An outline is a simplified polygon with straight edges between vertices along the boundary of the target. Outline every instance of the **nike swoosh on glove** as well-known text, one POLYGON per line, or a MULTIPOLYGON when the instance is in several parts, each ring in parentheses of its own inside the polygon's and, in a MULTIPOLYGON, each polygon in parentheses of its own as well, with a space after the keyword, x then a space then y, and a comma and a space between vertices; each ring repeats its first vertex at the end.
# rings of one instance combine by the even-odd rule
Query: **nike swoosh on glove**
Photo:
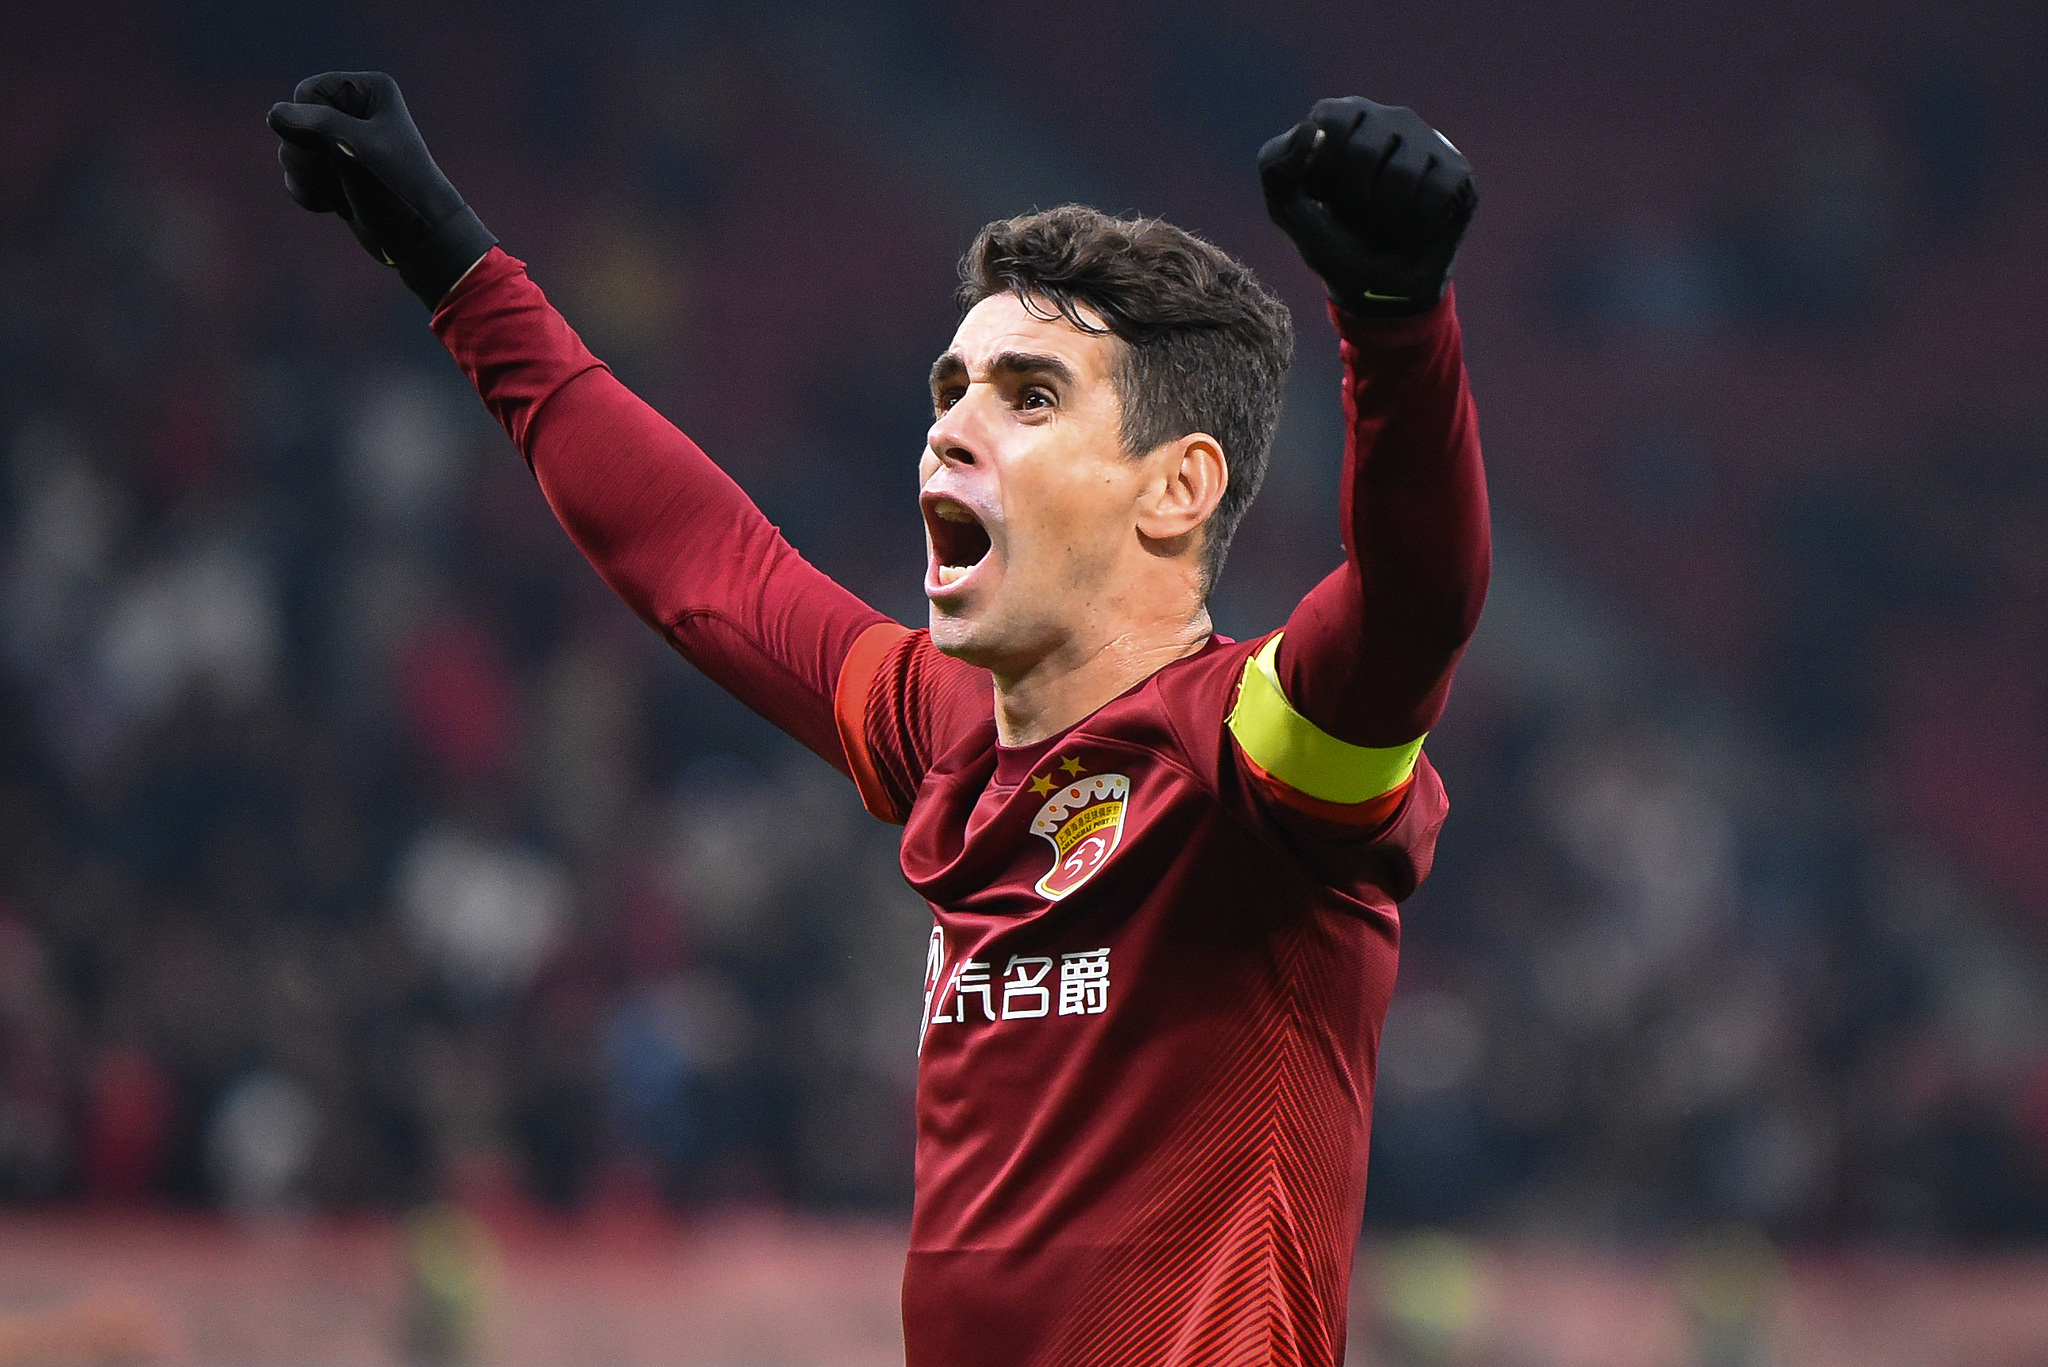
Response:
POLYGON ((1454 258, 1475 210, 1478 197, 1471 166, 1458 149, 1411 110, 1351 97, 1318 101, 1303 121, 1265 144, 1257 159, 1269 215, 1293 239, 1307 264, 1323 279, 1333 300, 1344 310, 1366 316, 1405 316, 1425 312, 1443 299, 1454 258))

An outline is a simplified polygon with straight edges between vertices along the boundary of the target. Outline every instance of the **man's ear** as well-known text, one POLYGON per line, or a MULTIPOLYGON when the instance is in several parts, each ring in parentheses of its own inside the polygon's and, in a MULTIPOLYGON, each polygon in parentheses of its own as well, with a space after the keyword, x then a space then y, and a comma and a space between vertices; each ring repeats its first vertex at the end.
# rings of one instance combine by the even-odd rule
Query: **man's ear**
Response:
POLYGON ((1199 432, 1169 442, 1147 457, 1147 464, 1155 464, 1154 474, 1141 496, 1136 526, 1141 536, 1167 554, 1178 553, 1182 541, 1198 532, 1220 503, 1228 483, 1229 471, 1220 443, 1210 434, 1199 432))

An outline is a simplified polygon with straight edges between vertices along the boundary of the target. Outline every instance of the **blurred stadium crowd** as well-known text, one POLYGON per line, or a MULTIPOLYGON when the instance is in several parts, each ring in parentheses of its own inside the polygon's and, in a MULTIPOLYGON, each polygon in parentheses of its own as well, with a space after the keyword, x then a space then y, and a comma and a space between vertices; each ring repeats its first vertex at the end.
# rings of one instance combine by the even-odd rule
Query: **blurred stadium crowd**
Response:
POLYGON ((1053 92, 1012 64, 998 18, 896 7, 513 7, 357 18, 215 0, 102 23, 51 20, 1 58, 0 348, 0 1194, 13 1201, 397 1208, 458 1190, 522 1191, 537 1201, 905 1207, 924 914, 849 788, 667 654, 588 574, 398 284, 285 200, 260 115, 298 76, 341 64, 393 68, 445 169, 616 369, 723 461, 812 559, 905 621, 921 614, 914 480, 926 363, 950 335, 949 263, 982 218, 1072 197, 1166 213, 1248 256, 1295 301, 1304 339, 1276 470, 1234 553, 1217 614, 1232 635, 1267 629, 1334 559, 1335 365, 1309 281, 1261 218, 1249 151, 1319 94, 1356 88, 1439 117, 1478 166, 1485 198, 1460 285, 1504 541, 1497 598, 1433 750, 1455 803, 1434 880, 1409 906, 1402 991, 1387 1028, 1368 1221, 1624 1233, 1737 1221, 1789 1238, 1976 1239, 2048 1235, 2048 382, 2038 242, 2048 222, 2048 49, 2040 16, 1996 5, 1932 56, 1906 18, 1866 10, 1818 71, 1791 18, 1731 8, 1713 35, 1611 6, 1564 34, 1503 7, 1453 54, 1412 38, 1330 49, 1308 9, 1052 4, 1041 22, 1096 32, 1053 92), (1587 69, 1634 50, 1663 56, 1596 89, 1546 93, 1538 70, 1587 69), (85 90, 161 115, 145 133, 85 90))

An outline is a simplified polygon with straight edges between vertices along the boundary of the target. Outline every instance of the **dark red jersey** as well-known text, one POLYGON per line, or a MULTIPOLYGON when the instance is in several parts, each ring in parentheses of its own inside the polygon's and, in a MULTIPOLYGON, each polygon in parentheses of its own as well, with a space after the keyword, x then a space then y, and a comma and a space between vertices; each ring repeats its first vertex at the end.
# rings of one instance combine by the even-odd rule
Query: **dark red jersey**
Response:
POLYGON ((1361 1210, 1374 1056, 1396 971, 1394 898, 1423 877, 1445 803, 1434 773, 1421 764, 1391 820, 1369 832, 1308 830, 1243 764, 1224 726, 1253 646, 1220 641, 1162 670, 1057 740, 1026 748, 999 747, 985 700, 934 701, 920 677, 957 670, 919 633, 901 633, 859 708, 880 798, 909 795, 902 867, 934 910, 919 1071, 917 1193, 903 1307, 911 1363, 1337 1364, 1342 1361, 1348 1274, 1361 1210))
POLYGON ((1342 1362, 1348 1275, 1362 1208, 1375 1055, 1396 969, 1399 902, 1426 876, 1446 800, 1419 742, 1437 715, 1485 587, 1485 497, 1453 306, 1391 324, 1342 318, 1350 438, 1340 518, 1347 557, 1277 633, 1241 644, 1214 637, 1052 741, 1018 749, 998 745, 988 678, 863 605, 800 559, 695 445, 626 392, 585 350, 512 259, 494 251, 436 313, 435 326, 523 451, 568 531, 632 607, 711 674, 853 778, 869 810, 904 825, 902 868, 933 909, 920 1039, 916 1200, 903 1300, 909 1367, 1318 1364, 1342 1362))

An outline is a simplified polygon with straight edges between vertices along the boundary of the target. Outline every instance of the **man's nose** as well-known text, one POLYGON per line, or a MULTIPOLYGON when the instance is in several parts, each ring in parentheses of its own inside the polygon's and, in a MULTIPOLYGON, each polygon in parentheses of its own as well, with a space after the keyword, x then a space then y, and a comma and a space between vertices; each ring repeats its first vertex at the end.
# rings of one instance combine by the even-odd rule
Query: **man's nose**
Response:
POLYGON ((970 392, 937 417, 929 429, 927 441, 929 449, 943 464, 973 466, 977 461, 976 451, 983 445, 978 439, 979 424, 974 414, 974 395, 970 392))

